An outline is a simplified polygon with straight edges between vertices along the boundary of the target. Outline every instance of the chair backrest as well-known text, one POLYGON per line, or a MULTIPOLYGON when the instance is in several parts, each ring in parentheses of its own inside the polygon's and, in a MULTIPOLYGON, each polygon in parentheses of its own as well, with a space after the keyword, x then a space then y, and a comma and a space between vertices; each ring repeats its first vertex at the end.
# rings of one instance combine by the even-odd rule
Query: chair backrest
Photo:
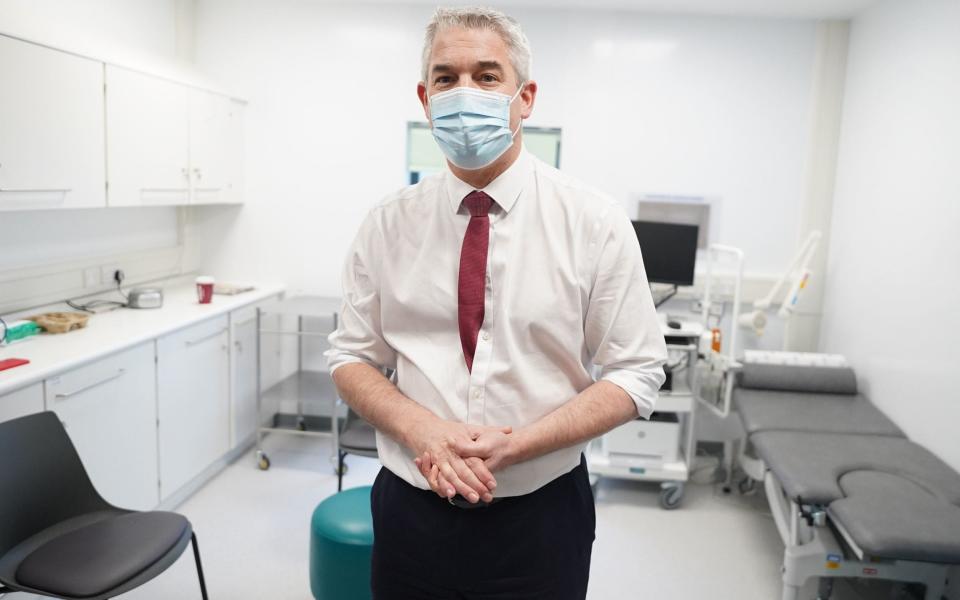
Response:
POLYGON ((353 409, 348 406, 347 409, 347 414, 341 427, 341 431, 346 430, 349 426, 351 424, 362 419, 353 409))
POLYGON ((69 437, 56 413, 47 411, 0 423, 0 557, 25 539, 53 525, 73 517, 111 507, 95 490, 69 437))

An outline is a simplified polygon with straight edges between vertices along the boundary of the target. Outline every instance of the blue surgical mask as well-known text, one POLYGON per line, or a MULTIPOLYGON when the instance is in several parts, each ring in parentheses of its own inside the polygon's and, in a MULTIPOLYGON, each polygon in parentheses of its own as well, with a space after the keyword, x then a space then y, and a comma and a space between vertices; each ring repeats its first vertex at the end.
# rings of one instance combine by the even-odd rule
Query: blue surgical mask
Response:
POLYGON ((472 170, 483 168, 494 162, 509 149, 517 132, 510 129, 510 106, 523 88, 522 84, 514 96, 466 87, 459 87, 431 96, 429 102, 433 135, 444 154, 452 164, 463 169, 472 170))

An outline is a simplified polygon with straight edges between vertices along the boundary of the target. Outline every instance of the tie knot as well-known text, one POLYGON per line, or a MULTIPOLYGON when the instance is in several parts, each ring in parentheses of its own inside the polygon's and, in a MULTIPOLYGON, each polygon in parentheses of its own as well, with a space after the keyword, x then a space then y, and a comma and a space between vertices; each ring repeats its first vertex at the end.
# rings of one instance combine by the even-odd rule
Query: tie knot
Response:
POLYGON ((466 196, 463 201, 470 213, 474 217, 486 217, 493 203, 493 199, 484 192, 475 190, 466 196))

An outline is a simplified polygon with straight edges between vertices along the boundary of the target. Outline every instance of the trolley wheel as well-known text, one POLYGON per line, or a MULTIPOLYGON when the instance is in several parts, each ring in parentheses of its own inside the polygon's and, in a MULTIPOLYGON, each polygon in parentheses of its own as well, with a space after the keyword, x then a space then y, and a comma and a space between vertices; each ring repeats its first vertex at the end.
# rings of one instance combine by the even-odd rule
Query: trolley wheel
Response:
POLYGON ((342 470, 340 469, 335 465, 334 464, 333 471, 334 469, 334 474, 339 475, 345 475, 347 474, 349 469, 349 465, 348 464, 344 462, 342 466, 342 470))
POLYGON ((738 484, 738 489, 741 495, 748 495, 756 491, 756 481, 749 477, 744 477, 738 484))
POLYGON ((664 484, 660 492, 659 501, 661 507, 666 510, 672 510, 677 508, 680 506, 684 492, 684 486, 681 482, 677 484, 664 484))
POLYGON ((304 420, 300 420, 297 422, 297 426, 296 426, 299 431, 306 431, 307 428, 304 420))
POLYGON ((265 471, 269 469, 271 465, 270 459, 266 454, 262 452, 258 452, 258 456, 257 465, 260 470, 265 471))

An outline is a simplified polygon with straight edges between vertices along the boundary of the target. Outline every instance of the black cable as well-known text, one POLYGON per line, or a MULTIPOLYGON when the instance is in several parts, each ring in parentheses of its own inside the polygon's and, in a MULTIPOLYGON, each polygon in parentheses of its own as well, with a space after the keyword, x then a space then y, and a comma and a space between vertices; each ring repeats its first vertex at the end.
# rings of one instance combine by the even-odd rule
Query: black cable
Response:
MULTIPOLYGON (((115 278, 117 285, 117 290, 120 295, 129 303, 129 298, 127 294, 123 291, 121 287, 121 283, 123 279, 122 274, 119 278, 115 278)), ((126 306, 126 304, 123 305, 126 306)))
POLYGON ((90 302, 82 304, 75 303, 71 300, 65 300, 67 305, 76 310, 93 314, 96 314, 95 308, 106 306, 112 306, 112 309, 120 308, 126 306, 126 304, 122 302, 106 300, 94 300, 90 302))
POLYGON ((122 289, 121 284, 124 278, 122 271, 116 270, 114 278, 116 285, 117 292, 124 298, 125 302, 97 299, 81 304, 69 299, 65 301, 68 306, 76 310, 93 314, 97 313, 94 309, 99 307, 110 306, 110 310, 129 306, 129 297, 122 289))

